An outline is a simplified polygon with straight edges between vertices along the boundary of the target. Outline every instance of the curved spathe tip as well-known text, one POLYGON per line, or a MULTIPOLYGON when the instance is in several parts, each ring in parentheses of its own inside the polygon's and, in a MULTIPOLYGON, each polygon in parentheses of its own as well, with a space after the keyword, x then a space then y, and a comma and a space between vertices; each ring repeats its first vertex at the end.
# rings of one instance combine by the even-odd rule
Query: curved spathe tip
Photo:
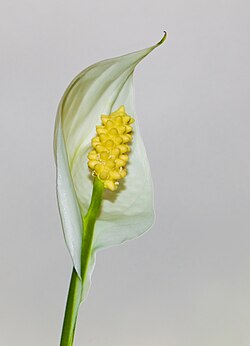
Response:
POLYGON ((162 38, 156 45, 156 46, 160 46, 161 44, 165 42, 168 36, 168 34, 165 30, 164 33, 164 34, 162 38))

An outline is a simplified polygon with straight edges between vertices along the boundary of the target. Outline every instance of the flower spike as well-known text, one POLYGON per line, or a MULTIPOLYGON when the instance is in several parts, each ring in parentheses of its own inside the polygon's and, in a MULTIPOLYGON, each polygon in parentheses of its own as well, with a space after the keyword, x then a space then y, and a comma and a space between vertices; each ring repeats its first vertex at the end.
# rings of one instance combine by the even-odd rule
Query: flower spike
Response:
POLYGON ((132 139, 132 127, 130 126, 135 120, 125 112, 125 107, 122 106, 108 116, 102 115, 102 125, 96 126, 97 136, 92 139, 93 150, 88 155, 89 160, 88 165, 92 171, 92 175, 95 176, 104 183, 104 188, 114 191, 118 188, 119 182, 117 181, 127 176, 126 166, 128 159, 127 153, 131 150, 128 144, 132 139))

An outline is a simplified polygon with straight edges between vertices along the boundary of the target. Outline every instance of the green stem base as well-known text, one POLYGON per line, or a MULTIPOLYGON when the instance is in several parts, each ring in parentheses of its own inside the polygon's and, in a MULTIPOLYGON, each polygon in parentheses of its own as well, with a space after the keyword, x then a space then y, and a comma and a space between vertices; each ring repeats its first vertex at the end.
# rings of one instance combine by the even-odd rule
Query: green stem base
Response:
POLYGON ((93 189, 91 201, 88 211, 86 215, 83 220, 84 228, 83 232, 82 245, 81 270, 81 279, 78 275, 74 268, 73 269, 69 289, 65 312, 60 344, 60 346, 72 346, 74 341, 74 336, 78 313, 79 307, 82 300, 82 295, 87 275, 89 262, 91 256, 92 250, 92 245, 94 233, 94 229, 95 223, 100 211, 101 206, 104 187, 102 182, 96 178, 95 179, 93 185, 93 189))

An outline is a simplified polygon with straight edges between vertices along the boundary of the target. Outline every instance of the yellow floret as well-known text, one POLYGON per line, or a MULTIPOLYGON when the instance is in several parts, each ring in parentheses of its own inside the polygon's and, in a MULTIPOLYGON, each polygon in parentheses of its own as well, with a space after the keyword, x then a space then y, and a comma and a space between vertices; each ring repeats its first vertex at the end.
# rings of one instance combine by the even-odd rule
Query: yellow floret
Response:
POLYGON ((112 191, 116 190, 119 184, 118 180, 119 180, 125 177, 127 173, 126 169, 126 165, 128 161, 128 157, 127 153, 130 152, 129 142, 132 140, 132 127, 130 126, 135 120, 127 114, 124 106, 122 106, 109 115, 101 115, 102 125, 96 126, 97 135, 92 140, 92 144, 93 148, 88 155, 89 162, 88 163, 89 168, 92 170, 92 174, 102 181, 104 183, 104 187, 112 191))

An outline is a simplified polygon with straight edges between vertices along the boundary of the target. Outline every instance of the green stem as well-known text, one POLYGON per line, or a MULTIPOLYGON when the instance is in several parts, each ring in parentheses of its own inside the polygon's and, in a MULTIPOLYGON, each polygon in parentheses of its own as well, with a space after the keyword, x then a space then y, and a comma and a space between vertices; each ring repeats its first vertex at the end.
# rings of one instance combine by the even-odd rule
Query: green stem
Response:
POLYGON ((83 290, 88 270, 89 261, 91 256, 92 249, 92 245, 94 230, 95 223, 100 211, 104 187, 102 182, 96 178, 95 179, 93 184, 93 188, 91 202, 87 213, 83 220, 84 225, 84 229, 82 243, 81 273, 81 280, 76 272, 74 268, 73 268, 67 301, 62 331, 60 346, 72 346, 74 341, 74 335, 78 312, 82 297, 83 290))
POLYGON ((60 346, 73 346, 74 334, 78 312, 81 300, 82 286, 82 282, 74 268, 73 267, 72 274, 69 289, 64 319, 61 338, 60 346))

